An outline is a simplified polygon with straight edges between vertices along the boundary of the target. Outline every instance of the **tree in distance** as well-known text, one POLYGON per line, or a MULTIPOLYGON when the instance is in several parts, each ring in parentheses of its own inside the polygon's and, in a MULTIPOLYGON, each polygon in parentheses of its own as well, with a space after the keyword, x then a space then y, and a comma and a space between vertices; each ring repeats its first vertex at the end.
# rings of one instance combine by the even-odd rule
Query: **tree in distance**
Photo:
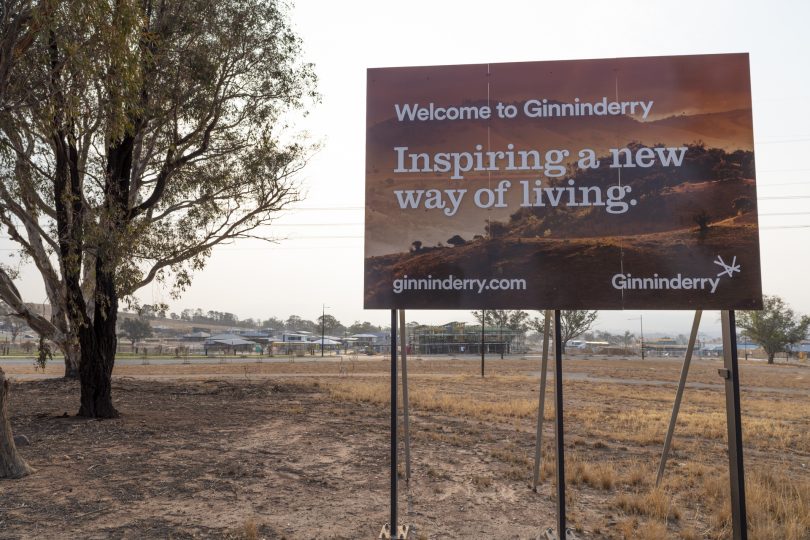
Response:
MULTIPOLYGON (((561 310, 560 316, 561 348, 563 353, 565 353, 566 344, 571 340, 583 334, 589 330, 598 317, 598 311, 592 310, 561 310)), ((530 322, 530 327, 539 333, 543 332, 545 322, 545 312, 540 312, 543 317, 533 317, 530 322)), ((553 318, 550 328, 553 329, 553 318)))
POLYGON ((529 320, 529 314, 522 310, 483 310, 471 312, 475 319, 481 324, 493 326, 497 326, 501 343, 501 348, 500 353, 502 358, 504 357, 505 345, 503 335, 503 331, 505 328, 518 333, 526 332, 530 327, 529 320))
POLYGON ((457 234, 447 240, 448 244, 454 246, 452 247, 457 247, 463 245, 467 243, 460 235, 457 234))
POLYGON ((81 383, 79 416, 104 418, 117 416, 110 394, 119 300, 130 301, 135 291, 155 281, 169 285, 176 298, 190 285, 194 273, 204 267, 214 248, 241 238, 271 239, 260 229, 270 224, 278 211, 301 199, 295 174, 305 165, 311 146, 299 137, 283 134, 293 112, 317 100, 313 67, 300 61, 301 41, 290 28, 283 5, 259 0, 68 0, 41 4, 61 6, 36 20, 41 27, 0 80, 3 101, 0 105, 0 225, 40 272, 54 314, 51 321, 25 308, 11 268, 0 266, 0 296, 37 332, 54 341, 66 355, 66 374, 78 373, 81 383))
POLYGON ((148 321, 138 317, 124 319, 121 324, 121 329, 130 341, 133 347, 137 341, 152 336, 152 328, 148 321))
POLYGON ((334 316, 327 314, 318 317, 317 322, 318 328, 322 328, 326 334, 338 335, 343 333, 346 329, 334 316))
POLYGON ((778 352, 787 352, 789 346, 800 342, 808 336, 808 328, 810 328, 810 316, 798 316, 781 297, 765 295, 763 299, 763 310, 741 311, 737 312, 737 324, 752 341, 760 345, 766 352, 769 364, 773 364, 775 356, 778 352))
POLYGON ((300 331, 313 332, 320 331, 320 326, 310 320, 306 320, 296 315, 292 315, 286 320, 285 325, 286 329, 293 332, 300 331))
POLYGON ((366 334, 377 333, 381 332, 381 327, 373 324, 367 321, 361 322, 356 320, 347 330, 350 335, 361 334, 366 334))
POLYGON ((701 238, 705 238, 708 233, 710 228, 711 218, 705 209, 701 209, 699 212, 695 213, 693 217, 693 221, 698 225, 698 234, 701 238))
POLYGON ((0 301, 0 315, 5 321, 5 325, 6 329, 11 336, 11 343, 15 343, 18 336, 25 326, 24 321, 17 316, 5 303, 0 301))

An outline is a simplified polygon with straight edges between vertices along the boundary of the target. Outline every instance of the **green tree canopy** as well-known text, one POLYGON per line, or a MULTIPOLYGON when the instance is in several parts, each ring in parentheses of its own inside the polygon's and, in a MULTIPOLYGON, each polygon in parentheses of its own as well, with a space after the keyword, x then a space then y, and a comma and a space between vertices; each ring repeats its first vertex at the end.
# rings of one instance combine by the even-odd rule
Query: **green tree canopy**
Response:
POLYGON ((351 335, 358 334, 366 334, 377 333, 381 332, 381 327, 373 324, 367 321, 361 322, 356 320, 347 330, 351 335))
POLYGON ((316 98, 312 66, 300 61, 301 42, 289 26, 285 6, 270 0, 65 0, 40 24, 31 42, 0 80, 5 82, 0 110, 0 226, 41 273, 54 314, 51 321, 26 310, 12 272, 0 264, 0 295, 40 333, 54 339, 69 359, 81 354, 81 416, 108 417, 117 415, 109 396, 118 302, 154 280, 168 285, 179 296, 216 247, 240 238, 271 239, 270 233, 259 229, 270 224, 278 211, 301 198, 294 174, 305 165, 310 147, 296 135, 285 132, 295 110, 305 110, 316 98))
POLYGON ((125 319, 121 323, 121 328, 123 332, 128 338, 133 346, 139 340, 152 336, 152 328, 148 321, 139 317, 134 317, 125 319))
POLYGON ((317 321, 318 328, 323 330, 326 334, 333 334, 335 335, 342 334, 346 329, 344 325, 340 323, 340 321, 330 314, 318 316, 317 321))
POLYGON ((763 310, 737 312, 737 326, 745 331, 750 340, 760 345, 765 351, 768 357, 768 363, 773 364, 776 353, 787 351, 789 346, 798 343, 807 337, 810 326, 810 317, 797 315, 781 297, 765 295, 763 299, 763 310))
MULTIPOLYGON (((562 353, 565 353, 566 344, 571 340, 583 334, 589 330, 598 317, 598 312, 594 310, 562 310, 560 316, 561 325, 560 325, 562 353)), ((540 312, 542 317, 533 317, 530 322, 531 328, 540 333, 543 332, 545 317, 545 312, 540 312)), ((553 329, 553 318, 550 328, 553 329)))

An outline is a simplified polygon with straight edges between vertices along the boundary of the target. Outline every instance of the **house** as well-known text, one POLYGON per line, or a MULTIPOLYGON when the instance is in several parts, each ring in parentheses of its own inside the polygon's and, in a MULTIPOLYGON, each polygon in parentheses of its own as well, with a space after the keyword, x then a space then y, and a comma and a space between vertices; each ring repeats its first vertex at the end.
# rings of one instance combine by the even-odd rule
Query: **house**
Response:
POLYGON ((361 333, 359 334, 355 334, 349 337, 353 340, 353 346, 361 351, 374 352, 375 348, 375 344, 378 345, 379 336, 377 334, 367 333, 361 333))
POLYGON ((271 341, 272 337, 270 332, 261 330, 247 329, 249 330, 241 330, 235 333, 244 339, 265 345, 271 341))
POLYGON ((228 333, 210 336, 203 344, 206 356, 211 352, 221 352, 224 354, 232 353, 230 354, 254 352, 261 352, 263 347, 256 342, 247 340, 235 334, 228 333))
POLYGON ((684 343, 679 343, 675 338, 667 337, 663 337, 661 338, 650 338, 644 340, 644 350, 648 356, 685 356, 687 345, 684 343))
POLYGON ((201 331, 196 331, 191 333, 180 336, 183 341, 200 342, 204 341, 210 338, 211 334, 207 332, 201 331))
POLYGON ((309 341, 311 337, 311 333, 307 332, 283 332, 280 341, 284 343, 305 343, 309 341))
MULTIPOLYGON (((432 326, 421 325, 411 330, 407 334, 408 346, 413 354, 423 354, 427 355, 442 354, 473 354, 480 355, 482 348, 482 338, 481 325, 471 325, 461 322, 451 322, 444 325, 432 326)), ((483 346, 485 353, 507 354, 525 352, 525 333, 516 331, 506 327, 488 325, 484 327, 483 346)))

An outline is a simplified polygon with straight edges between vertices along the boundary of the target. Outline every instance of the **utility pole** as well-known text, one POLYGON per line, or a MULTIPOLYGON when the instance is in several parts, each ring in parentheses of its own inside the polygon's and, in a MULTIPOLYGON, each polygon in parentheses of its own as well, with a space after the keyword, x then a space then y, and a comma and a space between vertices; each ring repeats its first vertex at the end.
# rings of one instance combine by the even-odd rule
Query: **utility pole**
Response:
POLYGON ((324 354, 325 330, 325 304, 323 304, 322 311, 322 322, 321 327, 322 325, 321 354, 323 358, 324 354))

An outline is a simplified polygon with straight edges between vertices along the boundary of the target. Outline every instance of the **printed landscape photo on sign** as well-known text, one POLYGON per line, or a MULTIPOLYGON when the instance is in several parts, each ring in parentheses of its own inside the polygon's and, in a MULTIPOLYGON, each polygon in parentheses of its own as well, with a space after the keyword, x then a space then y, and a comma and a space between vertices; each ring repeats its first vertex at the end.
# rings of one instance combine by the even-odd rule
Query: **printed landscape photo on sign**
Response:
POLYGON ((709 55, 369 69, 367 96, 365 307, 431 309, 529 308, 534 309, 758 309, 762 304, 749 65, 747 54, 709 55))

